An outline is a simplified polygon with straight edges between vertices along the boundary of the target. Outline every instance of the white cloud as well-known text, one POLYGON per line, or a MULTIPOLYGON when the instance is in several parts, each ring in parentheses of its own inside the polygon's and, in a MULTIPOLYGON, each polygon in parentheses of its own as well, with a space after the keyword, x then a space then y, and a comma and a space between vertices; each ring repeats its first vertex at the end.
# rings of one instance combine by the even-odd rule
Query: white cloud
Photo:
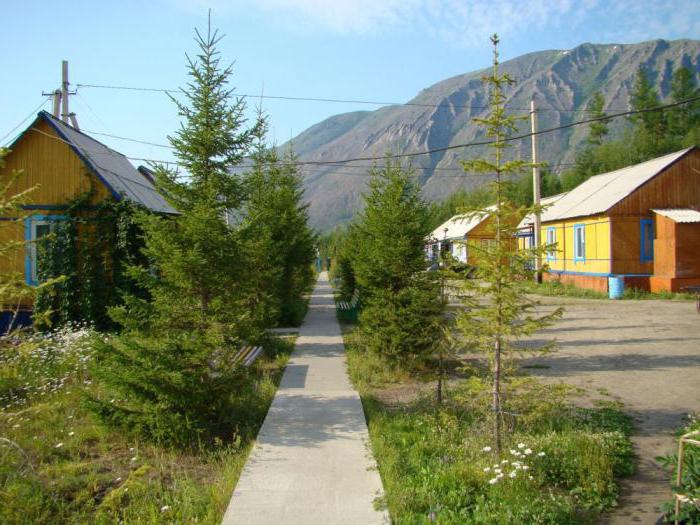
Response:
POLYGON ((698 37, 700 32, 700 2, 694 0, 540 0, 236 0, 171 0, 181 5, 201 11, 211 6, 215 13, 243 13, 252 9, 277 22, 304 33, 325 33, 343 35, 372 35, 394 30, 408 31, 418 35, 441 39, 449 44, 461 47, 482 46, 495 31, 505 38, 522 37, 544 31, 572 33, 583 27, 587 34, 595 35, 599 41, 613 41, 628 42, 655 37, 677 38, 682 37, 698 37))

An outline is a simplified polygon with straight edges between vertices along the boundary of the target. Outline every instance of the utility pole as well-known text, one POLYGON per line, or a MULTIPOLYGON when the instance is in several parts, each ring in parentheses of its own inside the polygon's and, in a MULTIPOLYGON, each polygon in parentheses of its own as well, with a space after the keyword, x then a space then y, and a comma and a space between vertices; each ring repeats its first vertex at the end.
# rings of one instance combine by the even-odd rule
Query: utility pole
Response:
POLYGON ((54 117, 59 118, 66 124, 70 123, 75 129, 80 130, 75 113, 71 113, 69 107, 69 96, 77 94, 77 91, 69 91, 68 60, 62 60, 62 77, 61 88, 48 93, 41 92, 43 96, 53 96, 53 113, 54 117))
POLYGON ((53 113, 54 117, 59 118, 60 118, 61 99, 62 95, 61 91, 60 89, 56 89, 53 93, 53 113))
MULTIPOLYGON (((533 171, 533 199, 536 210, 534 216, 534 232, 533 241, 536 249, 540 249, 541 225, 541 216, 539 208, 541 199, 540 180, 539 168, 537 165, 537 118, 534 97, 530 104, 531 136, 533 171)), ((536 254, 535 274, 537 282, 541 282, 541 275, 542 259, 539 250, 536 254)))

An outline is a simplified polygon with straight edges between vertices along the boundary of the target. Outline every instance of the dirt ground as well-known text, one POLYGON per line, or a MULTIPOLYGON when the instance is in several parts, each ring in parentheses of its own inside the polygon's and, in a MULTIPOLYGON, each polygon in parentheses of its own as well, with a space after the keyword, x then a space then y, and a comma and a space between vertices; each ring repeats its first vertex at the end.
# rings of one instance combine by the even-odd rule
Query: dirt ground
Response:
POLYGON ((689 413, 700 411, 700 318, 693 302, 656 301, 618 301, 548 297, 541 297, 544 309, 560 305, 566 309, 563 319, 553 326, 541 332, 536 338, 543 341, 557 339, 557 352, 545 356, 527 359, 524 365, 543 365, 528 369, 533 375, 554 380, 559 380, 585 389, 590 399, 608 399, 622 402, 626 411, 635 419, 636 429, 633 439, 638 458, 636 475, 623 482, 619 508, 604 518, 603 524, 655 524, 661 517, 660 504, 671 497, 668 473, 660 468, 654 458, 673 451, 677 445, 673 434, 683 423, 689 413))

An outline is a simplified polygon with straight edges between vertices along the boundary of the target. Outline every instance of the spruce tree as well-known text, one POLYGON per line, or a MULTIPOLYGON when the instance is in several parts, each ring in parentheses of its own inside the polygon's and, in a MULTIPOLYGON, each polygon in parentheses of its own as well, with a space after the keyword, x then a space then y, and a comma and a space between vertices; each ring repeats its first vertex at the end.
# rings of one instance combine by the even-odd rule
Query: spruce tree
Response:
POLYGON ((269 314, 271 323, 282 325, 298 325, 302 322, 305 311, 305 302, 303 294, 309 290, 314 280, 313 263, 315 259, 316 237, 308 225, 308 205, 303 202, 302 182, 295 156, 290 148, 282 159, 276 149, 265 144, 265 128, 261 128, 257 136, 257 144, 253 159, 253 168, 245 175, 245 188, 247 197, 245 208, 244 230, 251 251, 257 250, 262 259, 256 267, 257 277, 263 290, 270 293, 269 314))
POLYGON ((103 419, 163 442, 184 446, 230 432, 235 418, 234 397, 244 380, 244 373, 231 359, 243 341, 254 342, 260 338, 264 324, 259 310, 249 307, 255 292, 247 278, 252 271, 239 228, 230 225, 227 218, 240 209, 244 196, 242 182, 230 173, 249 151, 260 121, 245 129, 245 104, 226 86, 233 70, 221 66, 216 46, 221 38, 210 26, 205 37, 196 31, 199 54, 195 60, 187 58, 191 81, 182 92, 185 101, 175 101, 182 120, 181 128, 169 138, 184 173, 157 166, 156 181, 162 192, 181 214, 173 217, 143 213, 138 218, 144 233, 144 253, 151 266, 132 266, 129 273, 147 292, 146 297, 126 295, 123 306, 112 309, 112 316, 123 328, 122 335, 96 342, 97 356, 95 374, 103 386, 101 398, 92 400, 92 406, 103 419))
POLYGON ((515 240, 517 225, 522 215, 539 211, 532 207, 518 207, 509 201, 505 188, 508 181, 533 165, 523 160, 504 161, 504 154, 509 145, 506 140, 509 134, 517 130, 517 122, 523 118, 506 114, 504 90, 514 82, 509 75, 500 71, 498 48, 499 39, 495 34, 491 39, 494 48, 492 73, 483 79, 490 89, 490 116, 474 120, 485 128, 493 154, 491 158, 463 161, 464 170, 493 175, 492 191, 495 196, 495 209, 481 208, 465 212, 465 217, 491 215, 495 242, 470 246, 470 256, 476 261, 477 279, 465 279, 461 282, 466 292, 465 307, 457 316, 457 326, 467 347, 486 353, 489 359, 492 385, 491 402, 493 417, 493 440, 495 452, 499 454, 502 446, 503 390, 508 362, 514 358, 514 341, 545 326, 561 314, 561 309, 544 316, 535 316, 534 309, 537 303, 528 297, 519 285, 520 280, 534 278, 530 263, 537 253, 544 254, 543 246, 527 250, 518 250, 515 240))
MULTIPOLYGON (((700 122, 700 102, 695 101, 669 110, 667 114, 668 124, 668 131, 670 139, 680 145, 692 128, 700 122)), ((686 67, 681 67, 673 73, 671 85, 671 98, 673 102, 679 102, 693 98, 700 94, 700 90, 696 86, 693 73, 686 67)))
POLYGON ((420 197, 418 188, 409 175, 399 164, 388 163, 382 168, 373 168, 368 190, 364 196, 364 209, 356 223, 351 226, 347 245, 354 251, 352 259, 355 280, 361 291, 362 310, 359 317, 359 331, 361 342, 366 349, 396 364, 409 367, 426 360, 434 352, 442 321, 443 305, 440 296, 439 284, 434 275, 424 272, 427 262, 423 248, 427 231, 427 206, 420 197))

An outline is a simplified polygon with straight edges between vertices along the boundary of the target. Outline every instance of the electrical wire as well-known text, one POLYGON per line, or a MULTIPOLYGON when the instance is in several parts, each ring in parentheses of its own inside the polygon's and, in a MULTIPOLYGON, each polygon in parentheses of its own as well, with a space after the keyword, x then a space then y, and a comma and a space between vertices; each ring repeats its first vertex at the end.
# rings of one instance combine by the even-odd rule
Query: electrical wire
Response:
MULTIPOLYGON (((318 97, 284 96, 282 95, 246 94, 236 94, 242 98, 256 98, 291 101, 304 101, 330 103, 359 104, 382 106, 398 106, 463 109, 482 110, 491 108, 487 105, 459 105, 447 103, 434 104, 430 103, 408 102, 381 101, 354 99, 342 99, 318 97)), ((117 85, 88 84, 79 83, 76 88, 90 88, 145 92, 159 92, 169 94, 182 93, 181 89, 154 88, 117 85)), ((545 111, 562 112, 592 112, 595 110, 581 109, 547 108, 537 108, 537 112, 545 111)), ((511 110, 518 111, 530 112, 530 108, 520 108, 512 107, 511 110)), ((606 108, 607 111, 623 111, 629 108, 606 108)))
MULTIPOLYGON (((318 161, 278 161, 278 165, 299 166, 347 166, 347 163, 367 161, 372 162, 386 160, 409 158, 457 149, 481 146, 488 146, 494 144, 496 140, 486 140, 452 145, 415 152, 377 156, 367 156, 336 160, 318 161)), ((607 121, 617 118, 658 111, 662 111, 700 100, 700 95, 680 101, 639 110, 630 110, 615 114, 581 120, 550 128, 504 138, 502 142, 512 142, 530 137, 567 129, 580 125, 596 122, 607 121)), ((131 160, 158 163, 169 165, 183 166, 182 163, 154 159, 125 156, 131 160)))
MULTIPOLYGON (((42 103, 33 110, 18 124, 7 133, 0 139, 0 143, 3 143, 7 137, 8 137, 15 131, 23 125, 26 121, 35 116, 38 111, 44 107, 51 97, 49 96, 42 101, 42 103)), ((15 135, 12 140, 6 142, 8 144, 12 143, 16 137, 15 135)))

